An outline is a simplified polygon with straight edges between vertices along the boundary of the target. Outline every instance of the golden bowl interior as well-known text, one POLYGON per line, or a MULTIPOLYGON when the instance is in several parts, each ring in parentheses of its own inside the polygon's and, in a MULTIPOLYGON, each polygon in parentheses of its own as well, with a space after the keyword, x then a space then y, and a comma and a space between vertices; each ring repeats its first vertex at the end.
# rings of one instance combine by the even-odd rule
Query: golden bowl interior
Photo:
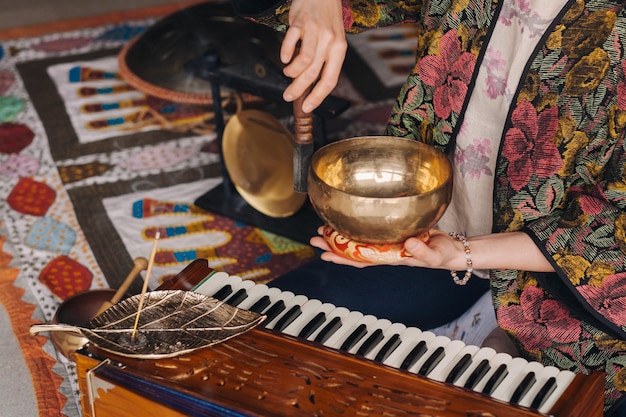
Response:
POLYGON ((308 190, 311 203, 322 220, 343 235, 360 242, 385 244, 402 242, 410 237, 422 235, 435 225, 446 209, 451 199, 453 176, 452 167, 447 156, 435 148, 414 140, 385 136, 370 136, 342 140, 326 145, 313 154, 308 180, 308 190))

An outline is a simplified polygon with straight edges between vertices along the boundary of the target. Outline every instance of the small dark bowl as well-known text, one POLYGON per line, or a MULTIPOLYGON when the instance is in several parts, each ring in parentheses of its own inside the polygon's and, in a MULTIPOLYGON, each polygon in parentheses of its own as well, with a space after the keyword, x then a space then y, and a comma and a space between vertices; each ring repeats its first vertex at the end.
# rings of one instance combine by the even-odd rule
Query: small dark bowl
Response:
MULTIPOLYGON (((53 323, 62 323, 82 327, 86 327, 91 319, 93 319, 103 303, 110 301, 117 291, 113 289, 98 289, 94 290, 89 290, 73 295, 62 302, 59 306, 52 320, 53 323)), ((89 342, 88 339, 84 337, 82 333, 67 331, 55 331, 50 333, 50 339, 57 350, 68 359, 73 361, 75 352, 89 342)))

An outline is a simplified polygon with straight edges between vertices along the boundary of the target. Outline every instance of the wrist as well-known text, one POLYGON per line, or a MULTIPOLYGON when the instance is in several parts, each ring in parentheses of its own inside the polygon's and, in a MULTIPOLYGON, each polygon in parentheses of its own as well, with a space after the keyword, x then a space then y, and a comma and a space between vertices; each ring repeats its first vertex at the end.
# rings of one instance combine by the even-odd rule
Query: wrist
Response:
POLYGON ((451 270, 450 273, 455 284, 460 285, 466 285, 472 275, 473 269, 473 265, 470 245, 465 236, 456 232, 452 232, 448 234, 453 238, 458 240, 462 244, 463 256, 465 263, 466 269, 462 276, 459 276, 460 272, 458 274, 456 270, 451 270))

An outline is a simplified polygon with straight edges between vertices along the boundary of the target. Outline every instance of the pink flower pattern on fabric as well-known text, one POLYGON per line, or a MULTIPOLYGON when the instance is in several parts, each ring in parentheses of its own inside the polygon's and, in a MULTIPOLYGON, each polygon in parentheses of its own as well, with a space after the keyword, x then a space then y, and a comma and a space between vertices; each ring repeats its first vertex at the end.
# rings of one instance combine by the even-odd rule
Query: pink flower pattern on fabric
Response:
POLYGON ((506 69, 506 62, 502 57, 501 51, 495 50, 492 48, 488 48, 486 53, 485 62, 485 66, 487 74, 485 81, 487 88, 485 92, 486 96, 491 99, 494 99, 505 94, 507 85, 508 73, 506 69))
POLYGON ((344 24, 344 28, 348 29, 349 28, 353 25, 354 25, 354 19, 352 15, 352 11, 350 7, 350 1, 348 0, 342 0, 342 12, 344 24))
POLYGON ((421 60, 419 66, 419 75, 425 84, 434 88, 433 104, 435 114, 442 119, 446 119, 450 116, 451 112, 460 113, 467 91, 467 86, 471 80, 475 64, 475 57, 467 52, 462 52, 460 41, 455 30, 451 30, 443 35, 440 41, 440 55, 429 55, 421 60))
POLYGON ((512 188, 518 191, 529 182, 532 172, 541 178, 547 178, 557 173, 562 168, 562 162, 557 147, 552 141, 558 126, 558 108, 550 107, 539 113, 529 102, 523 101, 514 111, 511 118, 514 127, 507 131, 502 151, 505 158, 509 160, 509 165, 507 171, 512 188))
POLYGON ((599 287, 591 285, 585 285, 577 287, 580 293, 595 310, 615 323, 621 326, 626 325, 626 273, 621 273, 607 276, 599 287))
POLYGON ((510 1, 504 2, 502 10, 498 21, 507 26, 511 26, 514 20, 518 21, 522 29, 521 32, 523 33, 527 31, 530 37, 542 36, 543 29, 548 21, 546 19, 542 19, 538 13, 533 10, 528 0, 514 0, 510 1))
POLYGON ((544 292, 537 287, 529 286, 521 293, 520 304, 501 307, 497 310, 498 320, 501 326, 517 329, 516 336, 527 350, 533 351, 550 347, 554 342, 569 343, 578 341, 582 330, 579 322, 571 317, 569 311, 559 301, 546 298, 544 292))
POLYGON ((475 179, 480 179, 481 174, 492 176, 493 174, 488 165, 490 152, 490 139, 474 139, 473 143, 465 148, 457 147, 454 157, 457 165, 463 176, 475 179))

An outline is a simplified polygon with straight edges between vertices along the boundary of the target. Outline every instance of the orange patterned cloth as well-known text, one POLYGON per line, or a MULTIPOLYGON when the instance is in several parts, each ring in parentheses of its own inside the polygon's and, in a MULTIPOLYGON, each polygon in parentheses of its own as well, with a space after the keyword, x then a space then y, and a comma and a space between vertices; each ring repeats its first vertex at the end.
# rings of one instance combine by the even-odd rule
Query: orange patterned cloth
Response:
POLYGON ((16 287, 14 283, 20 271, 16 268, 9 265, 13 258, 11 254, 4 251, 5 236, 0 235, 0 300, 10 319, 16 339, 21 348, 26 363, 32 379, 39 410, 39 417, 59 417, 59 411, 63 408, 68 399, 58 390, 64 378, 55 373, 52 369, 57 360, 42 350, 42 346, 46 343, 47 337, 34 337, 30 335, 29 330, 30 325, 35 323, 32 317, 37 306, 23 301, 24 289, 16 287))

